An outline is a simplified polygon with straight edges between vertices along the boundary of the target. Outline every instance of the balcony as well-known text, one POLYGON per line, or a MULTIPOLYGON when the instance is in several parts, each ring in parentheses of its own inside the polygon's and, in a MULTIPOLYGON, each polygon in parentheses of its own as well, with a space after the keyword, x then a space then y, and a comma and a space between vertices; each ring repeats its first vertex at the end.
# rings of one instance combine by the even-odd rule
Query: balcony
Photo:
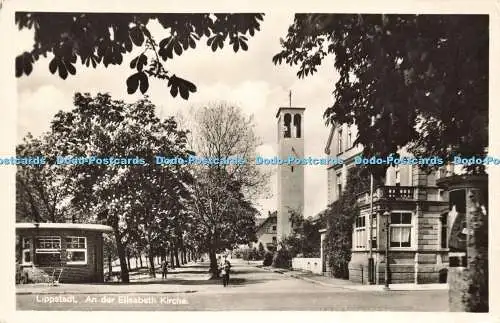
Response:
MULTIPOLYGON (((373 201, 376 202, 382 200, 407 201, 414 201, 418 200, 431 201, 443 201, 439 189, 435 187, 404 186, 379 186, 374 189, 373 196, 373 201)), ((363 205, 370 203, 370 191, 366 191, 358 195, 357 200, 358 204, 363 205)))
POLYGON ((416 192, 415 187, 409 186, 383 186, 377 188, 377 195, 379 198, 395 200, 411 200, 416 199, 415 192, 416 192))

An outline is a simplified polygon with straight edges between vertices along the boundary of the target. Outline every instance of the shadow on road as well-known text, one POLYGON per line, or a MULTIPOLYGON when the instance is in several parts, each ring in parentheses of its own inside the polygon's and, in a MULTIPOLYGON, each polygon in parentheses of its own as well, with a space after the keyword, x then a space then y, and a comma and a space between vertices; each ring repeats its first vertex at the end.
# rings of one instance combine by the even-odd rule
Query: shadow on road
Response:
MULTIPOLYGON (((176 268, 167 272, 167 279, 161 279, 161 270, 155 269, 156 276, 155 278, 148 276, 149 268, 141 268, 135 271, 128 273, 131 279, 130 283, 116 282, 95 283, 90 285, 103 286, 138 285, 185 285, 189 286, 196 285, 222 285, 222 279, 208 279, 209 273, 209 263, 202 264, 191 264, 184 267, 176 268), (143 275, 146 277, 137 277, 143 275)), ((271 280, 257 274, 263 274, 262 270, 258 268, 250 266, 241 266, 235 265, 232 270, 230 285, 237 286, 242 286, 261 283, 271 280), (240 277, 250 274, 252 278, 240 277)))
MULTIPOLYGON (((89 284, 87 285, 104 286, 113 286, 136 285, 153 285, 151 284, 160 285, 218 285, 222 284, 222 279, 169 279, 163 280, 159 278, 146 281, 134 281, 127 283, 116 282, 104 283, 99 283, 89 284)), ((230 278, 230 285, 244 285, 262 283, 268 280, 254 279, 250 280, 243 278, 230 278)))
POLYGON ((235 270, 233 274, 257 274, 262 273, 262 270, 260 270, 256 268, 249 268, 247 269, 239 269, 235 270))

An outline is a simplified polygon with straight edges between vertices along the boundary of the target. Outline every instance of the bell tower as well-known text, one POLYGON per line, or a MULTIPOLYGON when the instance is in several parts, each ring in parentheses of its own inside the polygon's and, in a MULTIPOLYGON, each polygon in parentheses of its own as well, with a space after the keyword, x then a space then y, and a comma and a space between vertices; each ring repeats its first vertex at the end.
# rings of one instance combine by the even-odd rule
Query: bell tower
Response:
POLYGON ((304 204, 304 166, 293 163, 288 163, 289 158, 300 159, 304 159, 304 120, 303 116, 305 108, 296 107, 292 107, 290 101, 290 107, 280 107, 276 113, 278 133, 278 157, 286 163, 278 165, 278 175, 277 238, 278 242, 281 241, 292 232, 290 217, 290 212, 293 211, 303 216, 304 204))

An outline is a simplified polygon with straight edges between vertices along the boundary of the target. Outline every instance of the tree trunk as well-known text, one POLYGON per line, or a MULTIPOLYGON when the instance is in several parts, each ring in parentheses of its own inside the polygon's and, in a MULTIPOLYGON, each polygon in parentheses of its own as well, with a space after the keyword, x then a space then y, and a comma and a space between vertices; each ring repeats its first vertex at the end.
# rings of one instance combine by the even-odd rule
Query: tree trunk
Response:
POLYGON ((107 254, 108 260, 108 270, 109 276, 111 279, 112 271, 113 271, 112 268, 112 257, 111 252, 108 251, 108 256, 107 254))
POLYGON ((211 273, 211 278, 209 279, 215 279, 219 277, 217 259, 215 250, 211 249, 209 250, 210 268, 209 272, 211 273))
POLYGON ((465 223, 462 223, 463 219, 456 217, 450 225, 461 229, 456 232, 452 231, 448 241, 451 243, 465 231, 466 241, 465 246, 454 243, 456 248, 465 253, 467 260, 461 267, 449 266, 447 274, 447 279, 449 287, 449 311, 454 312, 489 312, 488 267, 488 177, 484 175, 462 175, 446 177, 438 181, 438 185, 445 188, 449 192, 455 190, 462 190, 464 195, 463 208, 465 212, 465 223))
POLYGON ((143 268, 142 253, 141 254, 140 252, 139 257, 140 268, 143 268))
POLYGON ((133 268, 131 268, 130 259, 130 255, 128 251, 126 251, 126 255, 127 265, 130 270, 133 268))
POLYGON ((165 248, 162 248, 161 251, 161 259, 162 263, 164 261, 166 261, 166 255, 167 253, 165 248))
POLYGON ((119 257, 121 272, 121 281, 125 283, 129 283, 129 272, 126 261, 126 253, 125 246, 122 244, 120 235, 119 234, 117 228, 115 228, 115 238, 117 246, 117 252, 119 257))
POLYGON ((488 249, 489 245, 488 240, 488 189, 485 187, 481 189, 471 190, 468 195, 467 205, 471 205, 467 215, 468 227, 473 230, 473 234, 470 235, 467 247, 468 267, 469 267, 468 278, 469 288, 465 306, 467 312, 480 312, 487 313, 489 310, 489 304, 488 257, 488 249))
POLYGON ((175 264, 174 261, 174 252, 172 248, 170 251, 170 264, 173 269, 175 264))
POLYGON ((154 278, 156 278, 155 269, 155 258, 152 252, 153 251, 149 251, 148 256, 149 256, 150 268, 150 275, 154 278))
POLYGON ((182 265, 186 264, 187 263, 185 257, 185 251, 184 242, 182 238, 180 238, 179 241, 178 245, 178 249, 180 253, 180 260, 182 265))
POLYGON ((182 252, 183 260, 184 264, 187 264, 188 260, 187 259, 186 251, 185 247, 183 247, 182 252))
POLYGON ((176 246, 174 254, 175 256, 176 268, 180 268, 179 255, 179 250, 176 246))

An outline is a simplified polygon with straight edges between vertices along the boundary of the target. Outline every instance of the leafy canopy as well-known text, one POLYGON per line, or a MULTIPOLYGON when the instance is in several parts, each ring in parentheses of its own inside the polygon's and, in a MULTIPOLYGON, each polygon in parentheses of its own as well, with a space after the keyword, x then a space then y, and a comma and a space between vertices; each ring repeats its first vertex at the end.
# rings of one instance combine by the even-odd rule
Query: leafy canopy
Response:
POLYGON ((293 229, 291 234, 285 238, 283 242, 293 257, 300 254, 304 257, 320 257, 320 252, 321 235, 318 231, 324 227, 322 216, 316 220, 310 217, 305 219, 302 214, 294 210, 289 210, 290 220, 293 229))
MULTIPOLYGON (((456 156, 485 156, 488 142, 488 63, 489 22, 487 15, 409 15, 297 14, 282 44, 283 50, 272 58, 275 64, 287 63, 292 66, 298 65, 298 77, 303 78, 316 72, 318 67, 329 54, 335 55, 335 67, 340 75, 334 90, 335 103, 326 109, 324 116, 328 123, 345 124, 357 124, 359 135, 355 143, 363 144, 365 156, 386 156, 397 152, 398 148, 407 145, 416 156, 433 155, 449 160, 456 156)), ((481 167, 468 170, 474 172, 482 171, 481 167)))
MULTIPOLYGON (((240 244, 245 244, 256 240, 255 233, 255 219, 258 212, 255 208, 253 202, 256 196, 261 192, 261 188, 266 186, 268 179, 256 166, 249 163, 241 165, 191 165, 195 182, 192 188, 192 197, 188 204, 189 213, 193 215, 196 238, 200 243, 199 251, 208 251, 211 256, 211 272, 216 274, 217 262, 214 256, 216 252, 227 248, 231 249, 240 244)), ((246 116, 240 108, 223 102, 219 102, 207 105, 192 112, 193 130, 192 147, 198 156, 223 158, 228 157, 239 157, 248 160, 255 158, 256 148, 261 142, 254 132, 255 125, 252 117, 246 116)))
POLYGON ((188 99, 189 95, 197 90, 195 84, 174 74, 166 68, 167 64, 187 50, 195 48, 204 35, 207 39, 206 44, 214 51, 222 49, 227 40, 235 52, 248 50, 247 40, 260 30, 260 22, 263 18, 263 14, 250 13, 232 14, 219 13, 215 14, 133 13, 87 13, 17 12, 15 20, 19 29, 33 29, 35 34, 33 49, 16 56, 16 77, 31 74, 35 62, 51 53, 53 57, 49 64, 49 69, 52 74, 57 73, 63 79, 76 74, 78 58, 87 67, 103 64, 106 68, 110 65, 121 65, 125 54, 133 51, 134 47, 141 49, 141 53, 130 61, 130 67, 133 71, 126 81, 128 94, 135 93, 138 89, 144 94, 148 90, 150 77, 165 80, 172 96, 180 95, 184 99, 188 99), (166 32, 164 38, 156 41, 148 28, 148 22, 157 21, 166 32))

